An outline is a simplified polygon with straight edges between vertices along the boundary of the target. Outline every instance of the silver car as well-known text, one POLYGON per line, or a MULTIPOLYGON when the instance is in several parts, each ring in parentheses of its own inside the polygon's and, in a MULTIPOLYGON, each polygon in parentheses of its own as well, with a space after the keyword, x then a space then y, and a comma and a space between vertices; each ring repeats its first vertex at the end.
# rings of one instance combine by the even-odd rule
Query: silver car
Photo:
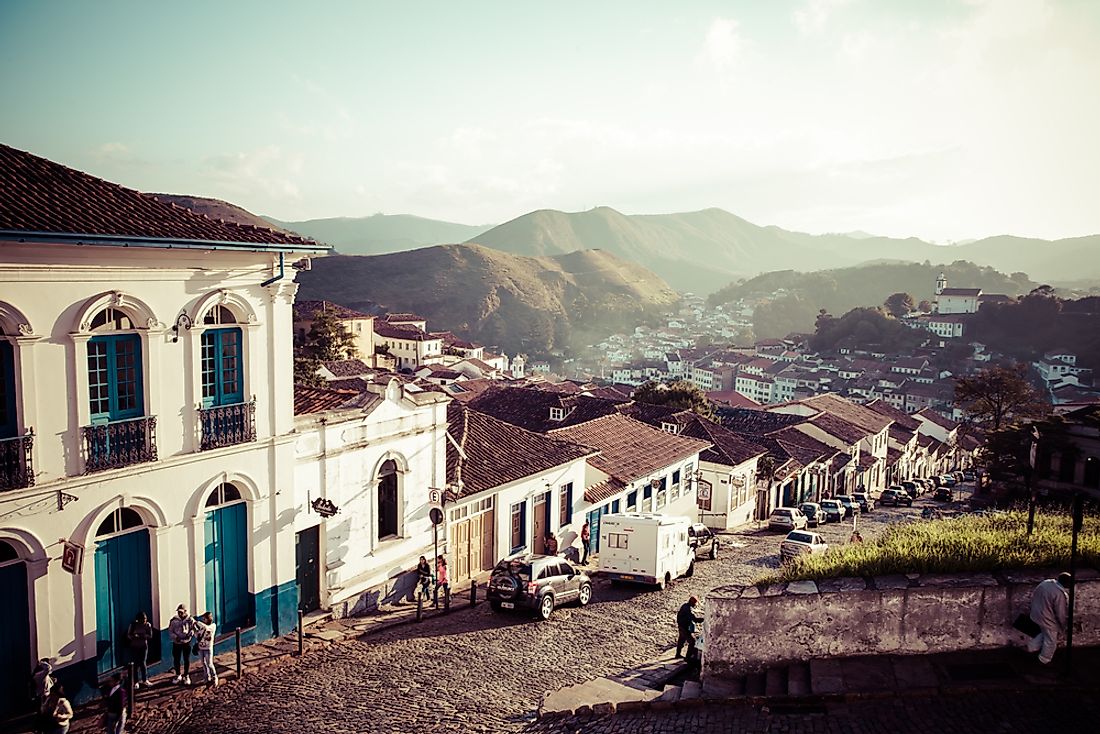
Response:
POLYGON ((773 510, 768 519, 768 526, 769 530, 775 530, 788 531, 806 529, 808 522, 806 516, 798 508, 790 507, 781 507, 773 510))

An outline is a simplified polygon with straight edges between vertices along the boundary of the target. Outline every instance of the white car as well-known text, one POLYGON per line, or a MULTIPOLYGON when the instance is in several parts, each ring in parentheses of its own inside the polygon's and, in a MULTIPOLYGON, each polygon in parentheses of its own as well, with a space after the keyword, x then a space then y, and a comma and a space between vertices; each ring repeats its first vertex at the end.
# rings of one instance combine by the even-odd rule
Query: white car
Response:
POLYGON ((807 554, 814 555, 825 553, 830 547, 818 533, 801 530, 796 530, 789 533, 781 544, 780 549, 781 561, 786 561, 794 557, 807 554))
POLYGON ((783 530, 787 531, 805 529, 808 523, 807 517, 800 509, 792 507, 780 507, 773 510, 768 519, 768 526, 769 530, 783 530))

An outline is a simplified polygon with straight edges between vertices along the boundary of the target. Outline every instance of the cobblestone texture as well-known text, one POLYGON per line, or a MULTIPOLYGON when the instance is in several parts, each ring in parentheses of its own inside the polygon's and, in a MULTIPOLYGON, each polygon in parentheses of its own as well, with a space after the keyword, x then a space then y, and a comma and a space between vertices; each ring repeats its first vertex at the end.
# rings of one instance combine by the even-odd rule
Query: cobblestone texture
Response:
MULTIPOLYGON (((704 598, 708 590, 726 584, 751 582, 764 570, 777 567, 781 534, 749 529, 726 537, 727 542, 718 560, 697 562, 694 578, 678 580, 666 592, 598 583, 594 600, 587 608, 559 608, 548 623, 536 623, 524 614, 494 614, 487 604, 371 635, 345 640, 251 673, 235 684, 206 692, 174 721, 151 717, 139 731, 178 734, 256 732, 485 732, 522 731, 538 725, 534 714, 544 692, 632 668, 658 655, 675 641, 674 615, 689 594, 704 598)), ((879 509, 859 522, 866 538, 880 531, 887 521, 919 514, 923 501, 913 508, 879 509)), ((649 729, 646 717, 627 718, 622 731, 684 731, 678 725, 654 718, 656 729, 649 729)), ((820 529, 830 543, 843 542, 850 532, 850 523, 820 529)), ((619 732, 619 717, 591 724, 619 732)), ((758 717, 752 727, 736 731, 764 731, 758 717)), ((709 709, 691 714, 703 718, 717 716, 709 709)), ((852 729, 813 728, 807 731, 857 731, 852 729)))

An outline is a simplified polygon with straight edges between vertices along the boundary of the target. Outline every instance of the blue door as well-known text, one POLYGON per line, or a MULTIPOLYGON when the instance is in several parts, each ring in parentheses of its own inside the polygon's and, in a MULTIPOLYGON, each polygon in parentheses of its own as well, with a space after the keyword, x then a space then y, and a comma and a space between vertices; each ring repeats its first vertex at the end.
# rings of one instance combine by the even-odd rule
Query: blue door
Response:
POLYGON ((236 627, 250 627, 254 624, 252 599, 248 589, 247 513, 245 503, 236 503, 207 512, 205 520, 205 563, 206 603, 220 629, 226 633, 236 627))
MULTIPOLYGON (((26 563, 18 561, 0 567, 0 617, 0 660, 5 661, 0 667, 0 721, 28 709, 27 695, 32 666, 30 643, 30 625, 26 563)), ((6 543, 0 542, 0 562, 16 557, 14 550, 6 543)))
POLYGON ((600 542, 599 530, 601 513, 599 508, 588 513, 587 519, 588 519, 590 535, 590 553, 598 553, 600 542))
MULTIPOLYGON (((151 568, 149 531, 143 528, 98 542, 95 550, 97 669, 101 675, 129 663, 126 652, 128 627, 140 610, 152 616, 151 568)), ((150 649, 150 659, 156 659, 154 649, 150 649)))

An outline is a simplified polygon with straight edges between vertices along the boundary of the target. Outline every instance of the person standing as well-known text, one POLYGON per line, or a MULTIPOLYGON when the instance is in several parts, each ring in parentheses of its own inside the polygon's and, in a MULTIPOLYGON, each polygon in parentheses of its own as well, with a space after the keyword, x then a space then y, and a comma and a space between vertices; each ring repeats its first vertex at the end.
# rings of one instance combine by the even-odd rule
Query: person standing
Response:
POLYGON ((436 565, 435 604, 437 607, 439 598, 440 590, 442 588, 445 596, 449 590, 449 579, 447 561, 443 555, 438 555, 436 565))
POLYGON ((173 662, 175 676, 172 682, 178 684, 190 685, 189 668, 190 663, 191 647, 195 631, 194 621, 189 615, 185 604, 180 604, 177 608, 177 615, 170 620, 169 627, 169 636, 172 642, 173 662))
POLYGON ((107 734, 120 734, 124 732, 127 716, 127 698, 125 689, 122 685, 120 675, 116 673, 111 676, 108 683, 105 687, 106 695, 106 711, 104 721, 104 729, 107 734))
POLYGON ((1068 573, 1062 573, 1055 579, 1047 579, 1038 584, 1032 594, 1029 617, 1040 627, 1041 632, 1030 640, 1027 647, 1029 652, 1039 652, 1038 660, 1043 664, 1050 664, 1056 651, 1059 632, 1066 627, 1068 610, 1068 590, 1072 583, 1072 576, 1068 573))
POLYGON ((417 582, 420 588, 420 594, 422 599, 428 600, 432 579, 432 574, 431 567, 423 554, 419 559, 417 569, 417 582))
POLYGON ((558 555, 559 545, 557 539, 552 532, 548 532, 545 539, 545 551, 547 555, 558 555))
POLYGON ((149 686, 147 665, 149 644, 152 637, 152 628, 145 612, 139 612, 129 627, 127 634, 130 647, 132 660, 135 666, 135 688, 139 688, 143 685, 149 686))
POLYGON ((207 686, 218 686, 218 675, 213 660, 214 641, 216 628, 211 612, 207 611, 199 618, 194 620, 196 644, 200 663, 204 671, 207 686))
POLYGON ((581 561, 581 565, 587 565, 590 549, 591 533, 588 521, 585 521, 582 527, 580 535, 582 545, 583 553, 581 561))
POLYGON ((45 709, 43 713, 43 725, 42 729, 45 734, 67 734, 73 714, 71 703, 65 698, 62 686, 58 684, 53 687, 46 701, 45 709))
POLYGON ((682 657, 681 650, 686 643, 687 647, 686 657, 692 660, 695 650, 695 640, 694 633, 696 624, 703 622, 703 618, 695 615, 694 608, 698 602, 696 596, 691 596, 680 608, 677 614, 676 619, 678 634, 675 657, 682 657))
POLYGON ((32 672, 32 679, 34 691, 34 697, 36 709, 39 714, 43 714, 45 710, 46 701, 55 683, 52 673, 52 664, 48 658, 42 658, 37 664, 35 668, 32 672))

